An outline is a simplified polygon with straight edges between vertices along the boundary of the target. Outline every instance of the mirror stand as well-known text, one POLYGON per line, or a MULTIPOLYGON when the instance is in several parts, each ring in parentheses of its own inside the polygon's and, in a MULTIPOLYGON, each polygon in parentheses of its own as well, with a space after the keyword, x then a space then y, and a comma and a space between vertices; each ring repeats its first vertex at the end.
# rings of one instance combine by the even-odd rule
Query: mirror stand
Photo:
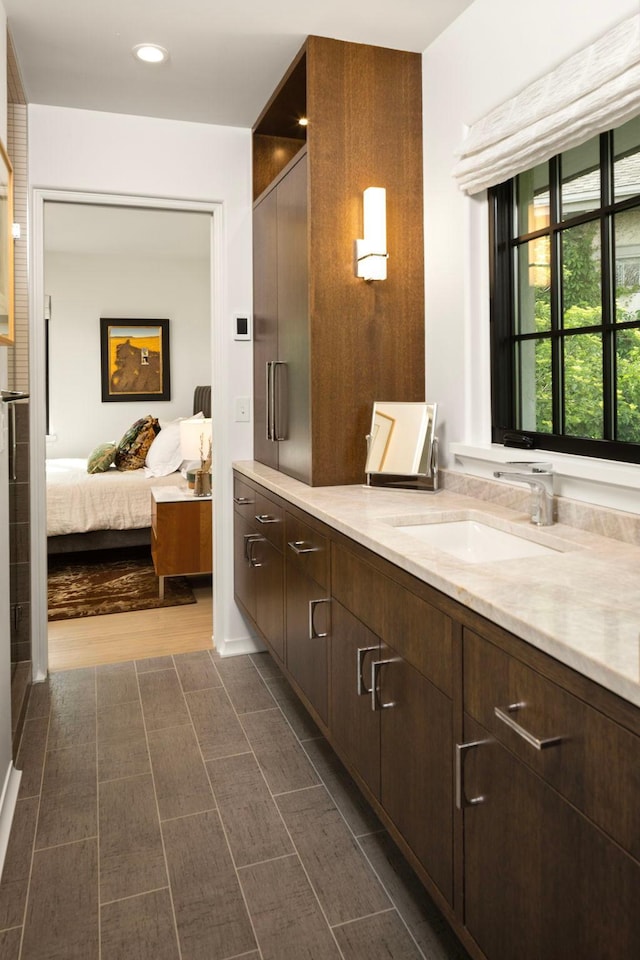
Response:
MULTIPOLYGON (((432 440, 430 461, 426 473, 410 474, 394 474, 371 472, 366 472, 366 486, 379 487, 401 489, 411 489, 426 492, 437 492, 439 488, 438 449, 438 439, 435 435, 432 440)), ((367 435, 367 444, 369 448, 372 441, 372 435, 367 435)))

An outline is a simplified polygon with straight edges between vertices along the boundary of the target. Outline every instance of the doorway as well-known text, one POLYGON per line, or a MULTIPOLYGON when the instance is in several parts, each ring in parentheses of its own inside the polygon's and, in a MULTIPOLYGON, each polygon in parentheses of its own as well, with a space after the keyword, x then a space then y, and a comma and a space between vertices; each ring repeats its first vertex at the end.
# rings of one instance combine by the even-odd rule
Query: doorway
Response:
MULTIPOLYGON (((46 434, 46 460, 85 459, 100 443, 120 439, 132 422, 149 414, 166 423, 191 414, 194 385, 211 382, 211 346, 214 287, 213 277, 215 205, 84 195, 62 195, 52 192, 44 197, 41 209, 43 294, 50 305, 50 319, 34 347, 39 354, 35 419, 42 425, 35 435, 46 434), (164 402, 103 402, 100 381, 100 317, 134 320, 168 318, 172 392, 164 402)), ((34 675, 45 676, 48 660, 48 632, 46 606, 41 615, 40 657, 34 642, 34 675)), ((41 585, 47 577, 46 527, 33 532, 39 547, 41 585)), ((43 482, 40 499, 46 516, 43 482)), ((212 634, 212 616, 209 612, 209 642, 212 634)))

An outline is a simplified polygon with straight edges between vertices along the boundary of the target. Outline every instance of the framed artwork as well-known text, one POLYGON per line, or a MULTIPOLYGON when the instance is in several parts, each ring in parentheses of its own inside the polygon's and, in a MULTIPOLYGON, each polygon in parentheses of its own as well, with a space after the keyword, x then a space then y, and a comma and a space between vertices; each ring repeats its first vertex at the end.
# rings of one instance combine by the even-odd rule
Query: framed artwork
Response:
POLYGON ((13 345, 15 340, 14 323, 14 251, 13 228, 13 175, 12 166, 3 144, 0 141, 0 345, 13 345))
POLYGON ((129 401, 170 400, 169 323, 169 319, 151 319, 137 320, 100 318, 101 370, 102 402, 129 401))

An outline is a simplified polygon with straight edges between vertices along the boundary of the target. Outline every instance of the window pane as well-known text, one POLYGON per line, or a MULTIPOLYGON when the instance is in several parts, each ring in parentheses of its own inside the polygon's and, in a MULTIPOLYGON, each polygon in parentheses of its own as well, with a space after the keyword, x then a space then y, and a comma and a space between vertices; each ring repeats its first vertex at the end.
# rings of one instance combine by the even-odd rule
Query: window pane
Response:
POLYGON ((551 325, 550 312, 550 239, 546 236, 518 246, 517 256, 517 279, 518 299, 516 313, 516 333, 530 333, 550 330, 551 325))
POLYGON ((578 214, 599 209, 601 202, 600 153, 599 138, 595 137, 585 143, 565 152, 561 156, 562 183, 561 194, 561 219, 566 220, 578 214))
POLYGON ((517 367, 517 392, 518 404, 517 425, 520 430, 552 433, 552 386, 551 343, 550 339, 527 340, 518 344, 517 367))
POLYGON ((587 326, 598 325, 602 322, 601 293, 601 255, 600 226, 597 220, 566 229, 562 233, 562 287, 563 325, 565 329, 587 326))
POLYGON ((640 319, 640 207, 616 215, 614 219, 615 254, 616 322, 626 322, 640 319))
POLYGON ((616 202, 623 200, 640 192, 640 117, 637 117, 622 126, 614 131, 614 198, 616 202))
POLYGON ((565 435, 598 439, 603 438, 603 373, 602 340, 601 335, 593 333, 566 337, 564 345, 564 377, 565 435))
POLYGON ((617 439, 626 442, 640 443, 640 330, 636 329, 620 330, 616 335, 617 347, 617 439))
POLYGON ((548 163, 544 163, 517 176, 516 181, 517 224, 516 231, 516 236, 522 236, 547 227, 550 221, 549 206, 549 168, 548 163))

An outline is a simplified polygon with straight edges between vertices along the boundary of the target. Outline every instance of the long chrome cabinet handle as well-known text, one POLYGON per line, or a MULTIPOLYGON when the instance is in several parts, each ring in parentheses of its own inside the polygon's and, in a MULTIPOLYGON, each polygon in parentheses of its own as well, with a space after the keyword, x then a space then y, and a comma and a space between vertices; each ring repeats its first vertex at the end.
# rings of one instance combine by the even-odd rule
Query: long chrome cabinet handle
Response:
POLYGON ((396 705, 395 701, 389 701, 385 702, 380 700, 379 695, 379 671, 382 666, 398 662, 399 658, 392 658, 390 659, 373 661, 371 665, 371 687, 370 691, 371 697, 371 708, 374 712, 379 710, 392 708, 396 705))
POLYGON ((273 361, 266 361, 266 439, 270 441, 274 441, 274 433, 272 424, 273 416, 273 361))
POLYGON ((280 522, 278 518, 268 514, 255 515, 255 520, 262 524, 267 524, 276 523, 280 522))
POLYGON ((282 441, 286 439, 285 435, 281 433, 280 426, 277 414, 280 405, 277 401, 277 392, 278 368, 287 366, 285 361, 272 361, 273 367, 272 381, 273 383, 272 391, 273 405, 272 422, 273 426, 273 435, 272 439, 275 441, 282 441))
POLYGON ((247 560, 250 566, 254 568, 258 568, 262 566, 262 563, 257 561, 253 555, 253 546, 258 542, 264 542, 264 538, 258 534, 252 534, 248 535, 245 535, 245 549, 247 560))
POLYGON ((312 640, 321 638, 325 638, 329 635, 328 631, 324 632, 316 632, 314 621, 315 609, 320 604, 330 604, 331 600, 330 598, 323 598, 309 601, 309 639, 312 640))
POLYGON ((562 742, 563 738, 559 736, 540 739, 536 737, 513 719, 509 714, 518 712, 527 705, 522 702, 509 705, 506 710, 498 707, 494 707, 494 713, 497 718, 516 733, 531 746, 540 751, 559 744, 562 742))
POLYGON ((367 652, 378 652, 378 646, 369 646, 367 647, 357 649, 357 692, 358 696, 366 695, 370 695, 371 689, 366 686, 363 675, 364 662, 367 652))
POLYGON ((249 544, 256 540, 260 538, 260 534, 252 533, 250 534, 244 534, 244 551, 245 559, 250 563, 249 551, 248 553, 249 544))
POLYGON ((320 548, 312 545, 303 540, 298 541, 292 541, 288 542, 288 546, 296 555, 306 554, 318 551, 320 548))
POLYGON ((477 748, 490 742, 489 740, 478 740, 455 745, 455 797, 456 809, 461 810, 470 806, 474 806, 485 802, 485 797, 482 795, 472 798, 467 798, 465 793, 463 771, 463 762, 464 754, 469 750, 477 748))

